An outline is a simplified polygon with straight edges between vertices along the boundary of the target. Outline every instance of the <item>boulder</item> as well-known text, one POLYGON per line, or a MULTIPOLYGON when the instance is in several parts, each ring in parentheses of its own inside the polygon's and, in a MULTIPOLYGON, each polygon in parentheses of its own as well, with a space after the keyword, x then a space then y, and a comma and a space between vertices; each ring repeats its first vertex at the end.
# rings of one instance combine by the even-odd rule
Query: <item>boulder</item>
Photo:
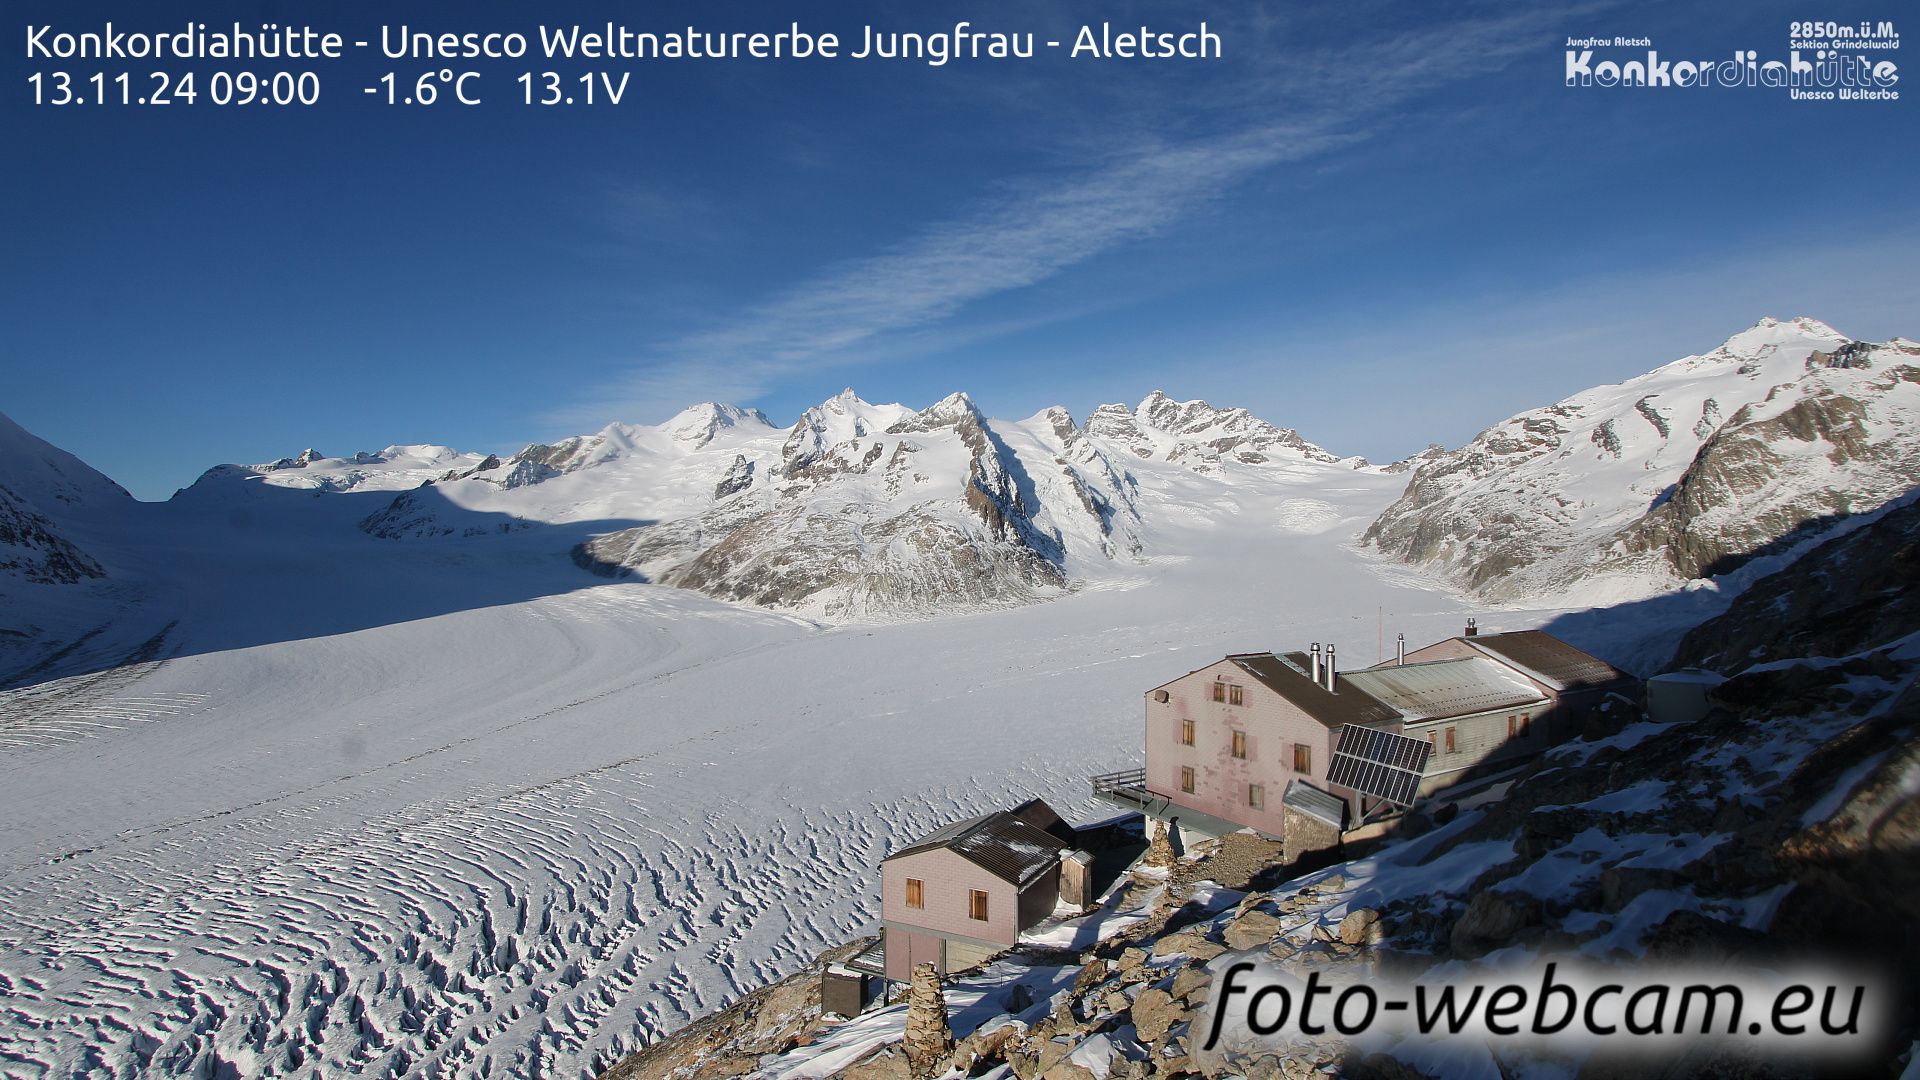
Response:
POLYGON ((1530 896, 1514 892, 1490 890, 1477 894, 1454 925, 1449 939, 1455 954, 1474 956, 1508 944, 1522 930, 1539 922, 1541 914, 1540 901, 1530 896))
POLYGON ((1152 952, 1154 958, 1161 959, 1176 955, 1186 955, 1202 962, 1215 958, 1227 950, 1222 945, 1208 940, 1201 927, 1190 928, 1162 937, 1155 941, 1152 952))
POLYGON ((1171 1027, 1189 1019, 1191 1014, 1174 1000, 1173 995, 1156 988, 1148 988, 1140 993, 1133 1003, 1131 1015, 1140 1040, 1149 1043, 1158 1039, 1171 1027))
POLYGON ((1276 916, 1258 910, 1250 910, 1236 918, 1228 924, 1222 934, 1227 947, 1238 952, 1267 945, 1280 931, 1282 925, 1276 916))
POLYGON ((950 1060, 950 1067, 959 1069, 963 1074, 971 1073, 977 1065, 984 1063, 991 1064, 1008 1061, 1012 1047, 1025 1031, 1019 1023, 1006 1023, 987 1031, 976 1031, 957 1046, 950 1060))
POLYGON ((1635 868, 1614 866, 1602 871, 1599 882, 1602 904, 1605 911, 1617 912, 1642 893, 1650 890, 1675 888, 1685 883, 1685 877, 1677 871, 1654 868, 1635 868))
POLYGON ((1172 985, 1171 993, 1173 997, 1189 1004, 1196 1004, 1206 1000, 1208 990, 1211 984, 1211 977, 1205 969, 1196 966, 1184 968, 1176 975, 1172 985))
POLYGON ((1361 908, 1349 912, 1339 925, 1337 935, 1342 943, 1352 946, 1377 943, 1384 935, 1379 911, 1368 908, 1361 908))

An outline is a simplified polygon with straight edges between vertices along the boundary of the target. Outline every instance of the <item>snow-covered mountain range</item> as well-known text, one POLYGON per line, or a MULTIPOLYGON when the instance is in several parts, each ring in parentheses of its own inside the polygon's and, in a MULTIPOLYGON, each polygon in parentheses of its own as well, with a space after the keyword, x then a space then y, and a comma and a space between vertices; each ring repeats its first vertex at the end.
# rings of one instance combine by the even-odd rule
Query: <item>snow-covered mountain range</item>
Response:
MULTIPOLYGON (((277 493, 393 494, 355 516, 360 533, 391 544, 449 543, 568 524, 571 559, 592 573, 682 586, 724 599, 835 621, 913 618, 956 609, 1018 605, 1127 575, 1130 567, 1155 556, 1154 531, 1202 502, 1274 484, 1336 484, 1356 474, 1411 473, 1405 492, 1366 527, 1361 543, 1490 603, 1603 603, 1651 596, 1815 540, 1828 525, 1887 502, 1920 476, 1920 344, 1855 342, 1815 319, 1767 319, 1709 351, 1505 420, 1453 452, 1436 446, 1385 468, 1330 452, 1243 410, 1151 394, 1136 406, 1102 405, 1081 422, 1058 406, 1019 421, 990 420, 961 392, 923 409, 865 402, 848 389, 780 428, 759 411, 702 403, 659 425, 618 424, 504 457, 415 444, 333 458, 312 450, 264 464, 215 466, 173 502, 218 517, 277 493)), ((0 432, 0 576, 37 583, 78 583, 110 572, 72 532, 87 533, 132 503, 113 482, 9 423, 0 432)), ((1289 521, 1312 526, 1313 500, 1299 500, 1289 521)))
MULTIPOLYGON (((995 421, 958 395, 922 409, 834 397, 784 427, 721 405, 493 456, 422 444, 215 468, 167 503, 143 503, 45 442, 0 424, 0 476, 15 523, 0 545, 0 1002, 8 1059, 23 1075, 584 1075, 858 935, 878 916, 872 870, 886 852, 950 819, 1038 795, 1080 819, 1095 815, 1084 777, 1134 763, 1141 690, 1229 652, 1336 641, 1348 661, 1391 657, 1393 634, 1434 641, 1476 616, 1489 630, 1543 625, 1601 656, 1650 671, 1730 587, 1595 614, 1562 610, 1603 585, 1638 595, 1671 587, 1725 559, 1762 551, 1734 577, 1783 562, 1818 533, 1834 545, 1793 565, 1847 567, 1845 593, 1817 575, 1757 585, 1711 633, 1711 656, 1838 655, 1859 643, 1833 633, 1777 646, 1770 619, 1886 629, 1855 613, 1910 579, 1912 515, 1897 504, 1822 527, 1825 514, 1874 505, 1912 451, 1914 345, 1856 345, 1816 324, 1766 322, 1714 352, 1500 426, 1470 446, 1381 467, 1338 456, 1243 411, 1169 399, 995 421), (1502 611, 1354 543, 1377 519, 1376 546, 1473 589, 1550 587, 1557 566, 1575 588, 1543 608, 1502 611), (1504 534, 1500 513, 1552 544, 1470 579, 1504 534), (1382 534, 1401 524, 1447 556, 1399 552, 1382 534), (1653 503, 1686 509, 1660 550, 1653 503)), ((1710 770, 1794 792, 1767 812, 1785 823, 1834 785, 1772 764, 1839 729, 1801 723, 1851 705, 1699 729, 1627 780, 1672 785, 1635 837, 1722 830, 1694 803, 1695 757, 1747 738, 1755 768, 1710 770)), ((1450 858, 1507 858, 1509 820, 1476 826, 1464 811, 1451 828, 1480 830, 1450 858)), ((1580 802, 1566 771, 1521 788, 1520 809, 1580 802)), ((1596 756, 1575 782, 1615 783, 1612 759, 1596 756)), ((1744 782, 1722 792, 1740 816, 1755 804, 1744 782)), ((1855 745, 1833 767, 1846 774, 1878 750, 1855 745)))
POLYGON ((1920 344, 1902 338, 1882 344, 1852 340, 1817 320, 1768 318, 1703 355, 1688 356, 1621 384, 1598 387, 1496 424, 1459 450, 1430 456, 1415 469, 1405 493, 1366 530, 1364 543, 1437 575, 1482 600, 1505 602, 1605 603, 1644 597, 1737 570, 1747 561, 1811 541, 1840 518, 1873 510, 1912 487, 1920 476, 1920 344))
MULTIPOLYGON (((865 402, 848 389, 780 428, 757 410, 702 403, 659 425, 612 424, 596 433, 530 446, 509 457, 412 444, 332 458, 312 449, 265 464, 215 466, 173 502, 217 517, 291 491, 392 496, 355 517, 360 533, 401 545, 475 540, 556 525, 578 526, 566 546, 575 564, 602 576, 647 580, 830 621, 907 619, 948 610, 1018 605, 1128 575, 1130 567, 1155 556, 1154 530, 1201 502, 1273 484, 1409 472, 1406 491, 1367 526, 1361 543, 1490 603, 1606 603, 1655 595, 1817 539, 1826 526, 1904 493, 1920 473, 1920 344, 1855 342, 1815 319, 1765 320, 1712 350, 1505 420, 1456 451, 1436 446, 1385 468, 1335 454, 1243 410, 1151 394, 1136 406, 1102 405, 1081 422, 1058 406, 1017 421, 988 419, 963 392, 922 409, 865 402)), ((0 576, 34 583, 75 583, 110 573, 78 538, 132 502, 113 482, 9 423, 0 432, 0 576)), ((1312 500, 1300 501, 1290 521, 1313 522, 1312 500)))
POLYGON ((499 458, 432 446, 400 446, 334 459, 311 450, 261 466, 217 466, 181 495, 184 500, 215 503, 246 498, 249 485, 331 492, 399 492, 358 526, 373 537, 402 542, 474 538, 565 522, 627 522, 577 546, 574 560, 592 572, 691 588, 721 598, 833 619, 897 619, 946 610, 1027 603, 1106 576, 1148 553, 1140 472, 1168 470, 1230 487, 1262 474, 1368 469, 1363 458, 1342 458, 1240 409, 1172 399, 1156 391, 1135 407, 1103 405, 1082 425, 1057 406, 1022 421, 990 420, 961 392, 923 409, 865 402, 850 389, 804 412, 790 428, 779 428, 758 411, 704 402, 659 425, 620 424, 499 458))

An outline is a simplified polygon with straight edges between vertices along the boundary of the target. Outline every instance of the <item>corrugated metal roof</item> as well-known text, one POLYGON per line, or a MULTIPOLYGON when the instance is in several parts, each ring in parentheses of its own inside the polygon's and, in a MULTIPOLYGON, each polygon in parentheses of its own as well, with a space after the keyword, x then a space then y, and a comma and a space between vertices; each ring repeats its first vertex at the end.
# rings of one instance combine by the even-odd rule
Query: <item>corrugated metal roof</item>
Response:
POLYGON ((1400 715, 1390 706, 1375 698, 1362 687, 1353 686, 1348 672, 1336 677, 1336 691, 1330 691, 1312 680, 1305 666, 1309 661, 1306 654, 1297 652, 1279 656, 1269 653, 1234 655, 1228 659, 1307 714, 1330 728, 1351 724, 1365 725, 1394 722, 1400 715))
POLYGON ((1527 630, 1460 638, 1467 644, 1511 663, 1560 691, 1591 689, 1631 680, 1633 676, 1541 630, 1527 630))
POLYGON ((1314 787, 1303 781, 1296 779, 1290 781, 1283 796, 1284 804, 1338 829, 1344 829, 1347 807, 1345 800, 1314 787))
POLYGON ((1538 704, 1547 698, 1527 680, 1491 660, 1479 657, 1468 657, 1368 669, 1342 676, 1349 684, 1356 685, 1402 713, 1410 723, 1538 704))
POLYGON ((1046 869, 1058 863, 1060 854, 1070 847, 1050 834, 1007 811, 996 811, 985 815, 950 824, 885 857, 884 862, 939 848, 950 850, 1004 881, 1018 886, 1024 885, 1046 869))

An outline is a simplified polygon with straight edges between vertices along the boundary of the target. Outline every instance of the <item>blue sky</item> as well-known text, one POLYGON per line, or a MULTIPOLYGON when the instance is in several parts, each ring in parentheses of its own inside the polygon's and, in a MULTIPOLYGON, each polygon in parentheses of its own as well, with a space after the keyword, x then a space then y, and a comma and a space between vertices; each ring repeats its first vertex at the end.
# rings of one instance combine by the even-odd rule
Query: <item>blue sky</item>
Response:
MULTIPOLYGON (((325 64, 322 104, 310 109, 33 107, 16 36, 4 109, 4 412, 148 498, 163 498, 217 461, 263 461, 311 445, 335 454, 411 441, 501 451, 622 420, 653 422, 703 398, 759 406, 780 422, 849 384, 869 399, 924 404, 962 388, 998 417, 1138 399, 1151 389, 1248 407, 1335 450, 1389 461, 1435 440, 1455 446, 1509 413, 1709 347, 1764 315, 1813 314, 1858 337, 1920 336, 1918 133, 1912 102, 1795 102, 1772 89, 1567 90, 1561 80, 1568 35, 1647 34, 1664 55, 1722 58, 1741 47, 1780 57, 1804 5, 1474 4, 562 4, 150 3, 73 7, 29 0, 9 22, 78 30, 278 18, 367 37, 384 21, 448 30, 506 30, 617 18, 636 28, 784 29, 940 31, 962 16, 982 27, 1068 38, 1083 21, 1189 29, 1203 17, 1224 39, 1223 60, 895 62, 604 62, 634 75, 623 105, 547 110, 519 106, 515 73, 546 62, 485 61, 488 105, 383 110, 357 92, 385 71, 427 67, 368 55, 325 64)), ((1890 5, 1841 4, 1820 19, 1893 18, 1890 5)))

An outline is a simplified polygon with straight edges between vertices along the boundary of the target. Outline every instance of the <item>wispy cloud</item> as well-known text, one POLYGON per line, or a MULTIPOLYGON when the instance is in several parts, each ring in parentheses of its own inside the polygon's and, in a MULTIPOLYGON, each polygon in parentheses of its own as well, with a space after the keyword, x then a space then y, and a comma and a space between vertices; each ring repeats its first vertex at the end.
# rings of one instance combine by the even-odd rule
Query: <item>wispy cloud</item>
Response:
MULTIPOLYGON (((1301 425, 1306 436, 1340 453, 1359 453, 1384 462, 1417 451, 1430 438, 1455 447, 1509 415, 1545 405, 1594 385, 1628 379, 1681 356, 1705 352, 1764 316, 1820 318, 1847 335, 1873 340, 1920 334, 1920 282, 1902 271, 1920 238, 1920 227, 1874 228, 1818 236, 1796 229, 1757 234, 1736 245, 1679 255, 1657 267, 1617 268, 1519 287, 1509 283, 1480 288, 1463 306, 1459 293, 1431 303, 1408 302, 1371 315, 1362 326, 1349 317, 1283 335, 1255 326, 1240 340, 1216 339, 1202 392, 1232 386, 1236 402, 1277 423, 1301 425), (1403 392, 1386 396, 1372 389, 1390 382, 1403 392)), ((1149 373, 1121 370, 1114 378, 1143 378, 1149 373)))
MULTIPOLYGON (((930 222, 890 249, 830 266, 703 330, 641 350, 632 373, 588 403, 550 414, 549 421, 579 428, 618 416, 636 418, 667 413, 699 398, 753 399, 781 381, 844 362, 880 341, 949 319, 980 300, 1040 283, 1116 247, 1162 232, 1263 170, 1327 156, 1377 133, 1396 104, 1509 61, 1569 16, 1561 11, 1552 17, 1508 16, 1448 26, 1446 48, 1434 49, 1427 35, 1409 34, 1257 68, 1214 95, 1185 129, 1213 132, 1184 138, 1134 134, 1119 137, 1123 148, 1089 153, 1073 166, 1013 181, 963 213, 930 222)), ((1137 116, 1155 111, 1145 101, 1126 128, 1141 131, 1137 116)))

